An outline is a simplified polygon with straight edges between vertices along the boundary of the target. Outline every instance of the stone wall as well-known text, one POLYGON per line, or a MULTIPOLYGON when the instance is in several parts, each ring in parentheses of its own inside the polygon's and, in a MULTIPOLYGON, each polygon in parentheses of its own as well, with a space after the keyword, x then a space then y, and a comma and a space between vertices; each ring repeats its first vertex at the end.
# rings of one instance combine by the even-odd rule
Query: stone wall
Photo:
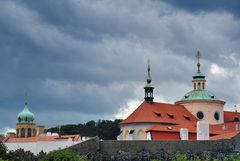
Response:
POLYGON ((100 149, 99 142, 100 144, 99 138, 97 137, 95 137, 91 139, 80 143, 72 146, 68 148, 70 150, 76 152, 80 154, 88 155, 89 154, 93 154, 97 153, 100 149))
POLYGON ((121 150, 125 152, 129 152, 131 155, 135 155, 144 149, 146 151, 153 155, 157 153, 162 150, 163 150, 169 154, 172 154, 178 151, 182 152, 191 151, 192 154, 199 154, 203 152, 203 151, 220 152, 231 152, 237 150, 240 144, 240 135, 228 140, 203 141, 122 141, 110 140, 100 141, 97 137, 93 139, 86 141, 76 145, 69 148, 70 149, 76 152, 87 155, 91 154, 96 155, 97 153, 102 155, 103 157, 104 155, 104 160, 110 160, 113 155, 114 155, 121 150))

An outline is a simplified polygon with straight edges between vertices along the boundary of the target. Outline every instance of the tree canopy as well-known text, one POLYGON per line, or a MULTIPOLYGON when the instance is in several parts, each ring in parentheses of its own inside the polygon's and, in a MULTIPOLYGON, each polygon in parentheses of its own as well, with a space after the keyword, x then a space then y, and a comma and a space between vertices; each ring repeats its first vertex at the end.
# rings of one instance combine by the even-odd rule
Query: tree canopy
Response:
POLYGON ((49 132, 55 133, 59 133, 59 131, 61 135, 79 134, 82 136, 86 136, 90 137, 97 136, 101 139, 106 140, 116 140, 118 135, 120 134, 120 130, 118 124, 123 120, 117 119, 113 121, 109 120, 100 120, 96 122, 92 120, 84 124, 73 124, 63 125, 59 127, 54 127, 47 130, 49 132))

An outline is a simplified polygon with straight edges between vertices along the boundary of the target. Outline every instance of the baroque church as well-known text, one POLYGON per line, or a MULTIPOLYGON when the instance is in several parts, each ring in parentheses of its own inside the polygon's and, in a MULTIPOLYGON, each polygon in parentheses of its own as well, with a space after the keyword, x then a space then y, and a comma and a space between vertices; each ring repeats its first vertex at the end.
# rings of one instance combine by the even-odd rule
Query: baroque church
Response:
POLYGON ((196 73, 192 76, 192 90, 184 95, 181 100, 177 101, 173 104, 158 102, 154 102, 154 87, 152 83, 151 71, 150 70, 150 65, 148 64, 146 81, 144 102, 129 116, 119 124, 121 131, 121 133, 118 138, 120 140, 197 140, 198 130, 197 123, 202 122, 207 123, 208 129, 209 140, 225 139, 229 139, 239 134, 240 130, 240 120, 239 122, 240 113, 236 112, 224 111, 224 107, 225 101, 219 99, 211 92, 206 89, 206 78, 200 69, 201 65, 199 61, 200 57, 200 53, 198 50, 197 56, 198 60, 196 73), (182 130, 184 132, 184 138, 182 130))

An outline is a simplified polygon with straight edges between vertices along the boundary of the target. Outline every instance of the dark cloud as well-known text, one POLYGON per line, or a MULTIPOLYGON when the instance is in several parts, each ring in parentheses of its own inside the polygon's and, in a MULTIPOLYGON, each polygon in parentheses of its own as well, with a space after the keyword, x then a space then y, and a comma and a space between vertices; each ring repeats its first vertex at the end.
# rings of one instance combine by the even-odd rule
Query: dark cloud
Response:
POLYGON ((229 102, 229 107, 240 102, 240 98, 231 91, 237 91, 239 78, 237 72, 239 68, 239 20, 234 16, 237 12, 233 9, 229 9, 219 2, 219 7, 212 8, 206 5, 207 1, 197 2, 201 4, 191 4, 189 0, 182 4, 177 1, 107 1, 64 0, 54 1, 20 1, 0 1, 0 90, 0 109, 4 116, 0 120, 0 127, 14 127, 17 113, 22 110, 25 92, 29 95, 29 104, 31 111, 35 113, 37 122, 51 126, 59 124, 84 122, 93 119, 110 119, 122 109, 127 107, 134 100, 143 101, 143 87, 145 82, 146 66, 147 59, 151 58, 152 73, 155 86, 156 99, 171 102, 178 100, 191 88, 191 77, 196 70, 195 54, 198 49, 203 53, 202 64, 202 71, 207 75, 209 88, 218 96, 229 102), (229 90, 222 89, 222 84, 229 84, 229 90), (193 8, 198 6, 197 12, 192 13, 193 8))
POLYGON ((188 0, 181 1, 177 0, 165 0, 167 1, 162 1, 174 6, 174 7, 186 10, 198 14, 196 13, 203 12, 211 12, 215 11, 222 12, 230 12, 237 16, 240 16, 240 10, 239 12, 240 2, 237 0, 226 1, 224 0, 210 0, 212 1, 206 0, 194 0, 196 1, 188 0))

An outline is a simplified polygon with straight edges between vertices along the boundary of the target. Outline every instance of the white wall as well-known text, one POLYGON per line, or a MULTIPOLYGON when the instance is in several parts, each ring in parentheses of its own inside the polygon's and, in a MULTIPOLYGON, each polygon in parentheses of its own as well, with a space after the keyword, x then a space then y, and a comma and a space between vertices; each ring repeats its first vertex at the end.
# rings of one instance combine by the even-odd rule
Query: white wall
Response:
POLYGON ((47 152, 47 153, 53 150, 63 149, 76 144, 80 142, 80 141, 75 142, 70 139, 66 140, 62 140, 52 141, 47 141, 31 142, 13 143, 3 143, 7 146, 8 150, 12 150, 14 151, 20 148, 24 149, 26 151, 30 151, 36 155, 37 154, 41 151, 47 152))
POLYGON ((152 123, 131 123, 133 124, 128 124, 120 125, 120 128, 122 132, 121 135, 123 136, 119 137, 119 140, 147 140, 147 135, 146 130, 147 130, 155 124, 152 123), (132 130, 134 130, 134 133, 133 134, 129 134, 129 132, 132 130), (142 133, 139 133, 140 132, 142 133))
POLYGON ((195 102, 190 103, 186 102, 181 103, 181 105, 185 106, 185 108, 195 116, 196 116, 198 111, 202 111, 204 114, 204 118, 200 121, 206 121, 210 123, 211 124, 220 124, 224 123, 224 112, 223 114, 224 105, 221 103, 210 103, 202 101, 202 103, 198 102, 195 103, 195 102), (214 116, 215 112, 218 112, 220 116, 219 115, 219 120, 215 120, 214 116))

